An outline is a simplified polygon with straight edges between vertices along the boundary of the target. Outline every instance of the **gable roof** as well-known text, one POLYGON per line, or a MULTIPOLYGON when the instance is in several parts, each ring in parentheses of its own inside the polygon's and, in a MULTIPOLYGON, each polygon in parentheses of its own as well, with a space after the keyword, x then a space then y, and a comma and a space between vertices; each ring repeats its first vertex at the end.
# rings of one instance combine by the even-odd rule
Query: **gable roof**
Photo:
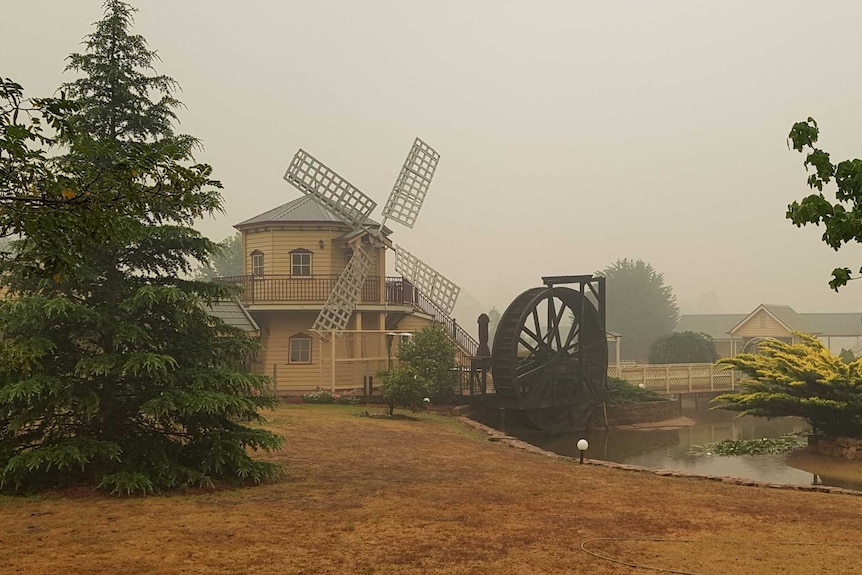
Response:
POLYGON ((760 304, 759 306, 738 323, 728 330, 732 334, 760 312, 764 311, 790 332, 795 331, 805 333, 814 333, 805 320, 794 310, 790 306, 771 304, 760 304))
POLYGON ((689 331, 708 334, 714 339, 730 339, 730 331, 734 331, 757 313, 761 308, 789 329, 819 335, 823 337, 862 337, 862 313, 799 313, 785 305, 763 304, 748 314, 691 314, 681 315, 674 331, 689 331))

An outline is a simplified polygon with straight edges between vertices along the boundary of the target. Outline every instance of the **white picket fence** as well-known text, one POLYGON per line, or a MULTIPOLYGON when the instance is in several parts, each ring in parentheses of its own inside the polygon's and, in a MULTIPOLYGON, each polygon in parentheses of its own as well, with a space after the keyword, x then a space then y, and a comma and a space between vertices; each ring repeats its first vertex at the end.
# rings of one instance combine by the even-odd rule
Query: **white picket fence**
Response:
POLYGON ((741 378, 739 372, 718 367, 713 364, 677 364, 659 365, 655 364, 641 365, 622 364, 618 367, 613 365, 609 366, 608 375, 626 380, 633 385, 643 384, 648 388, 661 393, 672 394, 689 392, 730 391, 734 390, 741 378))

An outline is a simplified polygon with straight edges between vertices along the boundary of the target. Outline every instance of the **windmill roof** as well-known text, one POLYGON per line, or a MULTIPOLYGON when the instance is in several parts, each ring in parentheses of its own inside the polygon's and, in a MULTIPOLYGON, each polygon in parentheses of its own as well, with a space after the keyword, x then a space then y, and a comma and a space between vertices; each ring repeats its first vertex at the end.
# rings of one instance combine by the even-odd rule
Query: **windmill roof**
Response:
MULTIPOLYGON (((255 224, 274 223, 312 222, 317 223, 334 223, 348 226, 341 219, 322 206, 310 196, 303 196, 239 223, 233 226, 238 229, 255 224)), ((379 226, 379 223, 369 218, 367 221, 370 226, 379 226)), ((386 235, 392 231, 384 226, 383 230, 386 235)))

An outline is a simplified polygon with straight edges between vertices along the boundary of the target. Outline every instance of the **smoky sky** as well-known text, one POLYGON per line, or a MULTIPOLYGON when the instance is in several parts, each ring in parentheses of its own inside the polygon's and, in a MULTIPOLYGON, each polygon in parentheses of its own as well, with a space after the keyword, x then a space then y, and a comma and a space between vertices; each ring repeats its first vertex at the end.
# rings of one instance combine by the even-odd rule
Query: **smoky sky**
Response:
MULTIPOLYGON (((470 0, 327 2, 182 0, 139 0, 135 28, 162 57, 158 70, 174 77, 182 86, 181 130, 201 138, 205 147, 196 159, 211 164, 225 187, 225 215, 200 222, 199 229, 218 240, 233 232, 232 225, 299 196, 280 176, 300 146, 323 161, 383 205, 414 137, 421 137, 441 153, 440 165, 415 229, 393 225, 395 240, 462 286, 462 322, 493 306, 503 309, 519 292, 541 283, 541 275, 593 273, 620 258, 639 258, 651 263, 674 289, 683 312, 746 313, 760 303, 788 304, 798 311, 858 311, 862 284, 852 283, 836 295, 826 285, 833 266, 862 266, 862 249, 854 245, 836 253, 820 241, 822 228, 796 228, 785 218, 786 204, 809 193, 802 155, 788 150, 786 137, 792 124, 813 115, 821 125, 823 146, 837 160, 862 156, 862 77, 856 64, 862 47, 862 3, 854 1, 607 1, 603 2, 470 0)), ((48 95, 71 76, 63 73, 64 61, 102 15, 98 0, 5 0, 0 21, 0 74, 20 82, 30 96, 48 95)))

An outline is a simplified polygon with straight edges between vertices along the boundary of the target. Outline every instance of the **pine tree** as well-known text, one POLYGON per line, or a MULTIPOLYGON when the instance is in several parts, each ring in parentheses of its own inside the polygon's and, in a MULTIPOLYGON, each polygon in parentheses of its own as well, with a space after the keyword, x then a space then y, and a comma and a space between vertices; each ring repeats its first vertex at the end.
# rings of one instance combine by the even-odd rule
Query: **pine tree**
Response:
POLYGON ((0 264, 0 279, 14 296, 0 303, 0 487, 7 490, 27 490, 67 484, 94 484, 115 492, 140 492, 226 480, 263 481, 278 476, 278 466, 250 458, 248 450, 274 450, 282 438, 244 422, 262 420, 258 410, 275 406, 264 376, 248 373, 243 366, 258 345, 252 338, 208 314, 207 306, 232 295, 228 289, 215 283, 180 279, 193 271, 191 261, 207 262, 218 246, 191 228, 196 218, 222 211, 221 187, 208 165, 193 162, 196 138, 175 134, 177 85, 171 78, 153 74, 157 56, 140 36, 130 34, 134 9, 119 0, 106 1, 103 18, 85 41, 85 53, 70 55, 68 68, 79 76, 62 88, 76 104, 52 171, 65 175, 44 188, 34 186, 33 195, 49 195, 61 203, 21 214, 9 209, 0 213, 0 228, 18 236, 13 256, 0 264))

